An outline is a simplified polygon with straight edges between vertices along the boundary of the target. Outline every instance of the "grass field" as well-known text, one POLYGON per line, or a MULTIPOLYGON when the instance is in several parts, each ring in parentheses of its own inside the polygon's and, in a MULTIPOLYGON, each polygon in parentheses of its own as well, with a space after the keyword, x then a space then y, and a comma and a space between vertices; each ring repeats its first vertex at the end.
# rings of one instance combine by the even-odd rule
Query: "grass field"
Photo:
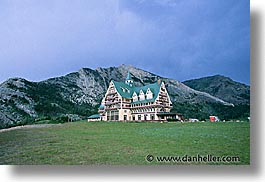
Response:
MULTIPOLYGON (((198 154, 204 156, 208 154, 215 156, 236 156, 240 157, 240 162, 232 163, 209 163, 212 164, 249 164, 250 160, 250 124, 246 122, 232 123, 211 123, 207 122, 203 123, 129 123, 107 122, 90 122, 80 121, 80 122, 60 124, 49 127, 37 128, 27 128, 8 131, 0 132, 0 164, 67 164, 80 165, 84 164, 129 165, 184 164, 184 163, 172 162, 168 163, 155 161, 149 162, 145 159, 148 154, 155 156, 182 156, 187 155, 194 156, 198 154)), ((185 163, 186 164, 200 164, 198 163, 185 163)))

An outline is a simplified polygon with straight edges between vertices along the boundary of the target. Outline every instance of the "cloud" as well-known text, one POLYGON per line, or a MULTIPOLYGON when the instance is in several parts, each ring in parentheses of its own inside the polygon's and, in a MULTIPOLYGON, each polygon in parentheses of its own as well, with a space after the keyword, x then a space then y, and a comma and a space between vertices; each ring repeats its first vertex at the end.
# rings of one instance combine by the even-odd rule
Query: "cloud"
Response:
POLYGON ((166 0, 153 1, 137 0, 121 0, 90 1, 80 0, 75 1, 61 0, 46 0, 34 1, 28 0, 20 1, 0 1, 0 55, 1 73, 0 80, 4 80, 8 77, 21 76, 33 80, 39 80, 50 77, 64 74, 71 71, 75 71, 82 67, 89 67, 93 68, 100 67, 117 66, 124 63, 131 64, 164 76, 180 80, 213 74, 223 74, 244 82, 249 82, 249 40, 249 6, 247 2, 236 1, 222 2, 214 0, 205 0, 201 1, 191 0, 180 1, 166 0), (232 70, 228 65, 234 65, 244 64, 244 73, 240 73, 241 69, 232 70))

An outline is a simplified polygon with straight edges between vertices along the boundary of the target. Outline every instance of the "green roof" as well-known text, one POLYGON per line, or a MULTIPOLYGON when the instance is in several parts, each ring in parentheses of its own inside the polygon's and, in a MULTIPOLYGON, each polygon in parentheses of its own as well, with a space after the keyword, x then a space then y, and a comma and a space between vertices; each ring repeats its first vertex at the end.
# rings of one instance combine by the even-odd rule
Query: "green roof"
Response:
POLYGON ((112 81, 117 91, 123 98, 127 98, 131 99, 134 92, 136 92, 137 95, 139 95, 141 89, 144 93, 146 93, 148 88, 150 89, 153 94, 153 98, 151 99, 147 99, 139 101, 133 102, 130 104, 136 104, 140 103, 153 102, 157 97, 160 89, 161 83, 159 85, 157 82, 152 84, 147 85, 140 87, 132 87, 122 82, 112 81))
POLYGON ((99 109, 104 109, 104 105, 101 104, 99 107, 99 109))
POLYGON ((178 115, 178 113, 170 112, 161 112, 156 114, 159 116, 167 116, 178 115))
POLYGON ((119 94, 124 98, 132 98, 133 91, 134 87, 131 87, 127 84, 126 84, 123 82, 111 81, 113 82, 116 89, 119 94))
POLYGON ((100 117, 100 115, 99 114, 95 114, 90 116, 89 115, 88 119, 99 119, 100 117))
POLYGON ((127 80, 132 80, 130 72, 128 72, 126 79, 127 80))

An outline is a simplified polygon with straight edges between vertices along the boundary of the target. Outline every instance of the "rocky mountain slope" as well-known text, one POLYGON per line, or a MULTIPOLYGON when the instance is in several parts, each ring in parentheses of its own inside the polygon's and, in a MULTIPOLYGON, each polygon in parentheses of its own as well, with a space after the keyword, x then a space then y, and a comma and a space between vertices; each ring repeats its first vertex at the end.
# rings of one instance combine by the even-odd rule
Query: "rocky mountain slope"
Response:
POLYGON ((186 85, 196 90, 197 90, 208 93, 218 98, 220 98, 225 101, 232 103, 236 105, 245 104, 249 104, 250 102, 250 86, 240 83, 236 82, 231 79, 230 78, 219 75, 214 75, 216 76, 212 76, 196 79, 190 80, 183 82, 186 85))
POLYGON ((180 112, 186 117, 208 117, 209 114, 219 113, 216 108, 224 107, 226 109, 234 108, 232 103, 225 101, 220 97, 218 98, 206 92, 195 90, 176 80, 167 78, 163 78, 154 74, 134 67, 132 66, 122 65, 118 67, 102 68, 98 68, 94 70, 87 68, 83 68, 76 72, 71 73, 64 76, 53 78, 39 82, 31 82, 21 78, 16 78, 10 79, 0 84, 0 127, 5 127, 11 125, 16 125, 22 122, 28 122, 40 117, 47 116, 73 115, 85 118, 91 114, 96 113, 101 100, 106 92, 109 83, 111 79, 118 81, 124 81, 128 71, 130 71, 135 84, 139 86, 155 82, 159 79, 164 80, 174 106, 173 111, 180 112))

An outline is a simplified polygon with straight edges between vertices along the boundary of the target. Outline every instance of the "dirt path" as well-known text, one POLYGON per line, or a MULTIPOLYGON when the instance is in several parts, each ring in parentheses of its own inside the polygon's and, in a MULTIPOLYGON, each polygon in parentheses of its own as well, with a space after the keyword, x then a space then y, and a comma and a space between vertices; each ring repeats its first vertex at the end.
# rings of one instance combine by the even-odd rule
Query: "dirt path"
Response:
POLYGON ((62 125, 60 124, 37 124, 35 125, 30 125, 18 126, 5 129, 1 129, 0 132, 0 133, 3 132, 14 130, 20 129, 33 128, 45 128, 55 126, 62 125))

